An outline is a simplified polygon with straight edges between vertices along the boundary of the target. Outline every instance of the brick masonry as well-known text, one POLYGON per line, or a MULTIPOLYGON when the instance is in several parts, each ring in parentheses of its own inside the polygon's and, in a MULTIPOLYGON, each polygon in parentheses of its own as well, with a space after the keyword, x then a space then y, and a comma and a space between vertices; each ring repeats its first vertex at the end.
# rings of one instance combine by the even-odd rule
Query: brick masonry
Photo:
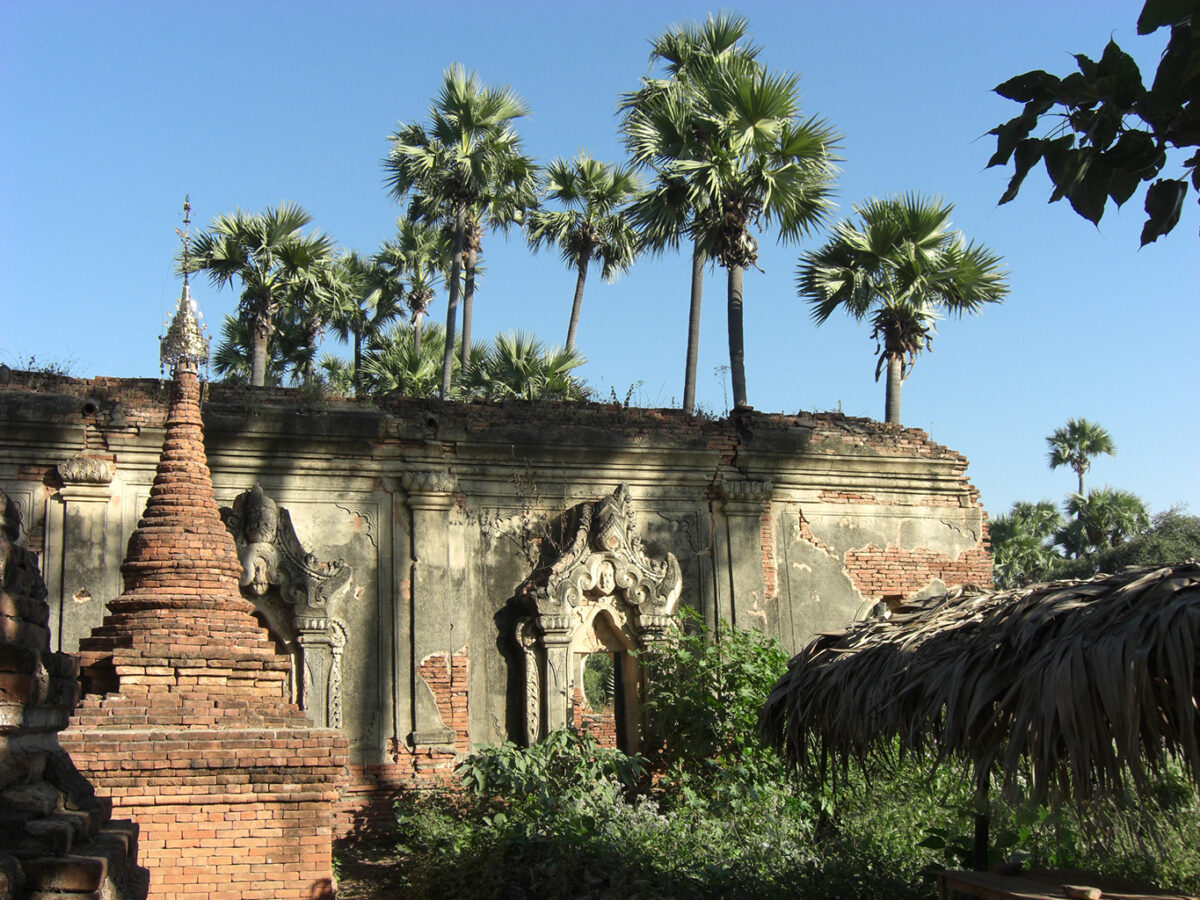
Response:
POLYGON ((142 829, 142 859, 149 869, 151 898, 303 898, 332 896, 331 851, 333 812, 347 755, 346 739, 333 730, 314 728, 287 696, 288 662, 253 616, 253 604, 242 598, 237 584, 241 569, 233 541, 220 519, 207 466, 199 405, 200 387, 194 368, 185 364, 176 369, 164 443, 150 496, 121 568, 125 590, 112 603, 102 625, 81 642, 82 682, 87 693, 62 741, 114 806, 137 821, 142 829))
POLYGON ((32 552, 14 544, 20 525, 10 499, 0 491, 0 826, 0 898, 59 898, 102 895, 109 900, 131 900, 145 896, 145 870, 137 868, 138 828, 130 821, 111 821, 112 802, 97 797, 57 738, 78 698, 78 663, 70 654, 50 652, 45 587, 32 552))
MULTIPOLYGON (((346 627, 340 666, 342 729, 350 741, 351 767, 336 811, 339 831, 391 813, 391 798, 405 785, 443 782, 461 756, 476 745, 523 738, 525 710, 523 663, 514 645, 511 594, 529 575, 566 511, 628 482, 639 514, 638 531, 652 559, 675 553, 681 567, 684 601, 713 621, 721 617, 763 628, 795 652, 815 633, 841 627, 880 599, 926 591, 934 581, 987 583, 986 519, 962 456, 918 431, 830 413, 769 414, 745 409, 722 421, 610 404, 465 404, 395 397, 352 400, 299 391, 213 384, 203 388, 208 460, 225 503, 257 482, 292 515, 306 548, 321 559, 344 559, 354 570, 355 592, 337 612, 346 627), (764 486, 762 510, 750 503, 728 516, 718 485, 740 481, 764 486)), ((232 597, 208 610, 203 597, 236 589, 237 562, 204 555, 219 532, 158 531, 164 540, 134 541, 126 577, 136 581, 93 635, 103 601, 120 592, 120 557, 156 471, 164 419, 175 414, 170 383, 147 379, 72 379, 9 372, 0 382, 0 483, 31 510, 26 546, 42 555, 52 599, 51 646, 82 650, 90 698, 78 715, 80 727, 155 731, 177 721, 186 705, 190 728, 215 731, 230 725, 267 734, 296 722, 295 709, 275 698, 287 669, 232 597), (112 481, 83 483, 62 477, 63 460, 107 463, 112 481), (186 603, 175 604, 168 571, 191 577, 186 603), (182 548, 173 558, 163 541, 182 548)), ((184 452, 170 473, 188 473, 197 459, 184 452)), ((169 520, 146 512, 143 538, 169 520)))

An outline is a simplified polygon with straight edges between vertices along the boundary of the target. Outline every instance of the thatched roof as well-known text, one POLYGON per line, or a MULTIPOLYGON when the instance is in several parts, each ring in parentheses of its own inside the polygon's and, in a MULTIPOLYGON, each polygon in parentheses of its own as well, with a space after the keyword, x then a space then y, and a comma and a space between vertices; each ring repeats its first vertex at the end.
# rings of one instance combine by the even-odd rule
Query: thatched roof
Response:
POLYGON ((1005 790, 1038 798, 1072 795, 1079 799, 1125 789, 1131 778, 1137 787, 1171 755, 1182 759, 1195 783, 1200 770, 1200 565, 1192 562, 1165 568, 1135 567, 1083 581, 1065 581, 988 594, 960 590, 901 608, 890 617, 858 622, 842 633, 820 635, 795 657, 769 697, 762 719, 763 735, 802 769, 854 761, 864 764, 898 744, 901 751, 968 762, 979 798, 986 795, 994 764, 998 764, 1005 790))

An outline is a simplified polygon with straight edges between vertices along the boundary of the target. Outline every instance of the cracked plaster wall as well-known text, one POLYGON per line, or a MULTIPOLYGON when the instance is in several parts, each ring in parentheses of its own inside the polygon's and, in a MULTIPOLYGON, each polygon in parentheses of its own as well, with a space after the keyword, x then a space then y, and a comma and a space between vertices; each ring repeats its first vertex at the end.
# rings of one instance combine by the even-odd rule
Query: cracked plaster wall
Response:
MULTIPOLYGON (((553 557, 563 513, 629 483, 646 552, 654 560, 675 553, 684 579, 683 601, 715 619, 766 630, 793 652, 816 632, 840 628, 884 598, 911 596, 959 580, 990 582, 985 519, 963 457, 928 440, 923 433, 832 415, 769 416, 750 411, 731 420, 707 421, 669 410, 624 409, 610 405, 459 405, 425 401, 305 401, 296 392, 212 386, 204 406, 209 463, 221 505, 256 484, 288 511, 305 548, 323 560, 342 560, 353 568, 355 591, 340 613, 348 628, 342 675, 342 717, 354 764, 400 777, 443 772, 463 746, 463 714, 472 745, 519 737, 523 701, 520 651, 512 634, 520 610, 513 595, 537 564, 553 557), (448 701, 422 675, 421 664, 431 658, 458 659, 466 649, 467 705, 453 723, 443 720, 448 701)), ((17 373, 0 391, 0 486, 28 507, 22 539, 38 555, 50 592, 54 649, 72 650, 103 616, 103 604, 119 594, 121 557, 145 500, 162 440, 166 393, 158 381, 42 379, 37 385, 17 373), (76 459, 102 459, 101 473, 59 464, 76 459)))

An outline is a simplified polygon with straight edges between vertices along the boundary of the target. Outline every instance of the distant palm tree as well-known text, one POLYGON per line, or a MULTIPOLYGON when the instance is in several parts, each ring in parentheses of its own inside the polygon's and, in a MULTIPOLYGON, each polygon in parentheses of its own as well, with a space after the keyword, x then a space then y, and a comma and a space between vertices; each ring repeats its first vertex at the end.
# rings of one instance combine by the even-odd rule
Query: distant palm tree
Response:
POLYGON ((397 220, 397 237, 383 244, 374 259, 402 285, 401 297, 410 314, 415 352, 419 355, 422 336, 423 320, 449 265, 452 240, 440 229, 427 223, 401 218, 397 220))
POLYGON ((1017 587, 1034 580, 1039 580, 1049 574, 1055 559, 1059 559, 1052 546, 1052 542, 1063 524, 1062 517, 1053 501, 1041 501, 1037 503, 1021 502, 1015 503, 1009 513, 991 520, 988 526, 997 585, 1002 588, 1017 587))
POLYGON ((346 397, 358 394, 358 389, 354 379, 354 371, 352 364, 341 358, 327 353, 319 362, 319 367, 322 377, 330 392, 335 396, 346 397))
POLYGON ((414 341, 414 328, 410 325, 396 325, 384 333, 373 336, 368 342, 363 361, 363 375, 367 392, 373 395, 382 395, 392 393, 414 397, 436 397, 439 392, 441 362, 444 355, 444 330, 436 323, 430 323, 425 330, 425 336, 418 349, 414 341))
POLYGON ((387 327, 399 314, 403 300, 404 287, 399 274, 380 261, 378 255, 367 258, 355 251, 349 251, 338 258, 338 278, 341 288, 334 293, 335 302, 328 311, 327 325, 342 340, 352 345, 352 361, 349 371, 352 384, 357 388, 362 385, 361 368, 364 343, 387 327))
POLYGON ((214 285, 222 287, 238 279, 242 286, 238 313, 252 328, 252 357, 250 379, 252 385, 264 385, 268 358, 268 343, 275 329, 275 317, 284 305, 296 303, 322 289, 317 270, 330 260, 333 242, 321 233, 303 235, 300 230, 312 220, 300 206, 282 202, 278 207, 256 214, 236 213, 217 216, 208 231, 192 238, 190 271, 207 271, 214 285))
POLYGON ((1078 479, 1078 495, 1084 496, 1084 475, 1090 468, 1092 458, 1101 454, 1116 455, 1116 446, 1109 432, 1101 426, 1083 418, 1068 420, 1065 426, 1056 429, 1054 433, 1046 438, 1049 449, 1048 459, 1051 470, 1067 465, 1076 472, 1078 479))
MULTIPOLYGON (((390 137, 392 149, 384 163, 389 187, 396 200, 410 199, 410 217, 453 222, 454 234, 446 331, 447 337, 440 390, 443 399, 450 394, 460 283, 464 254, 470 282, 472 257, 478 253, 478 227, 483 216, 499 225, 514 218, 536 199, 536 166, 524 155, 512 122, 529 113, 524 101, 509 88, 483 87, 476 75, 455 64, 444 72, 442 89, 431 106, 429 127, 414 123, 404 125, 390 137)), ((469 345, 469 327, 464 317, 464 331, 469 345)))
POLYGON ((1145 530, 1149 525, 1149 516, 1145 503, 1136 495, 1128 491, 1105 487, 1091 490, 1087 495, 1072 494, 1068 497, 1066 509, 1071 521, 1057 533, 1057 541, 1071 556, 1078 557, 1096 555, 1117 546, 1145 530))
POLYGON ((479 398, 491 400, 517 399, 534 400, 585 400, 591 393, 584 382, 570 373, 587 361, 578 351, 556 347, 548 348, 527 332, 497 335, 488 351, 475 360, 465 378, 465 388, 479 398))
POLYGON ((817 251, 803 253, 797 268, 798 295, 811 303, 812 318, 821 325, 840 307, 860 322, 869 315, 879 350, 875 378, 886 368, 885 421, 899 425, 901 388, 918 354, 929 347, 937 320, 944 311, 958 316, 980 312, 985 303, 1001 302, 1009 291, 999 257, 985 247, 967 242, 960 233, 947 230, 954 204, 910 194, 899 197, 870 200, 855 209, 859 221, 847 219, 835 225, 831 239, 817 251))
POLYGON ((692 263, 687 345, 682 409, 690 414, 694 408, 702 298, 703 274, 707 259, 700 236, 691 230, 697 210, 693 204, 705 202, 706 196, 692 192, 678 170, 679 162, 706 158, 710 146, 708 122, 703 117, 705 85, 718 78, 753 74, 762 70, 756 60, 758 48, 743 41, 750 24, 744 16, 724 13, 708 16, 707 21, 674 26, 652 41, 651 62, 663 64, 667 78, 643 78, 640 89, 622 96, 620 106, 624 114, 621 128, 635 165, 654 171, 657 182, 631 205, 630 215, 641 235, 644 248, 656 253, 678 247, 684 236, 692 237, 692 263))
POLYGON ((564 210, 539 209, 529 214, 526 225, 529 243, 536 250, 546 245, 558 248, 563 261, 577 272, 576 285, 564 349, 574 349, 588 267, 594 261, 601 263, 601 278, 608 283, 631 266, 639 250, 638 238, 623 209, 638 189, 637 179, 630 168, 602 163, 581 152, 574 160, 554 159, 546 170, 546 199, 557 201, 568 208, 564 210))
MULTIPOLYGON (((211 365, 217 376, 225 383, 247 385, 251 383, 253 352, 253 325, 247 321, 227 314, 222 322, 220 339, 212 355, 211 365)), ((300 358, 301 338, 292 321, 277 321, 266 364, 263 385, 276 387, 282 386, 290 374, 293 382, 298 381, 303 362, 300 358)))

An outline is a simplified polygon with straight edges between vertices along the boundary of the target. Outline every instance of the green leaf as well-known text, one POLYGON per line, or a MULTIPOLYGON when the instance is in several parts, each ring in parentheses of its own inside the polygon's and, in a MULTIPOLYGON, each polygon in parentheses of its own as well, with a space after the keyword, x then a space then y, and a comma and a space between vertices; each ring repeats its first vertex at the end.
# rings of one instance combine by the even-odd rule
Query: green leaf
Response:
POLYGON ((997 86, 993 91, 1004 97, 1018 102, 1025 103, 1035 100, 1053 99, 1060 83, 1059 78, 1042 70, 1034 70, 1010 79, 997 86))
POLYGON ((1098 67, 1097 85, 1102 93, 1112 98, 1111 100, 1124 109, 1130 108, 1141 94, 1145 91, 1139 70, 1133 58, 1122 50, 1111 38, 1106 46, 1098 67))
POLYGON ((1195 0, 1147 0, 1137 20, 1137 34, 1146 35, 1165 25, 1175 25, 1188 16, 1195 14, 1195 0))
POLYGON ((1007 203, 1016 197, 1023 181, 1031 168, 1042 158, 1044 146, 1046 142, 1040 139, 1027 139, 1017 145, 1015 156, 1015 172, 999 202, 1001 204, 1007 203))
POLYGON ((1086 168, 1079 179, 1067 190, 1066 195, 1072 206, 1078 214, 1096 225, 1102 217, 1109 193, 1109 186, 1112 174, 1111 168, 1092 161, 1086 168))
POLYGON ((1116 167, 1112 172, 1108 187, 1108 193, 1119 209, 1132 195, 1141 183, 1140 178, 1126 169, 1116 167))
POLYGON ((1175 227, 1180 217, 1183 202, 1188 190, 1187 183, 1181 180, 1169 179, 1159 179, 1148 189, 1144 207, 1148 217, 1141 234, 1141 246, 1156 241, 1158 237, 1167 234, 1175 227))
POLYGON ((1119 169, 1124 169, 1135 175, 1141 180, 1146 180, 1156 174, 1166 162, 1165 153, 1150 133, 1140 130, 1127 130, 1120 136, 1115 145, 1103 153, 1101 159, 1107 164, 1119 169))

